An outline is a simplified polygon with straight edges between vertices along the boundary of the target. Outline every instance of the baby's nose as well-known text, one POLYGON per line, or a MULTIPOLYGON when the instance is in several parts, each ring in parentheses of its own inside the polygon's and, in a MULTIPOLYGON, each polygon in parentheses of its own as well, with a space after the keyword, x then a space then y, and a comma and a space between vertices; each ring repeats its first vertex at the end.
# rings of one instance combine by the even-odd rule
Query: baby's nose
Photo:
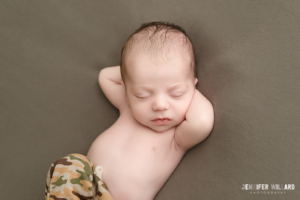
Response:
POLYGON ((162 98, 157 98, 153 105, 153 109, 154 111, 161 110, 167 110, 169 107, 169 105, 166 99, 162 98))

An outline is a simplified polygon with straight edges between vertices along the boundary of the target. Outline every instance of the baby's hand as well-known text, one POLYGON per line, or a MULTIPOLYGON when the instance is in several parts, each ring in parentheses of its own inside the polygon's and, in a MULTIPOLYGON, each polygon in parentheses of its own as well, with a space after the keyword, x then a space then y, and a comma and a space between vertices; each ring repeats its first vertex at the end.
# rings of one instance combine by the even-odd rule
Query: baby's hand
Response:
POLYGON ((121 77, 120 66, 116 66, 112 67, 108 67, 101 70, 98 78, 100 86, 104 94, 115 107, 120 110, 121 105, 124 105, 124 102, 126 102, 126 96, 124 87, 121 84, 122 79, 121 77))
POLYGON ((214 114, 212 105, 195 87, 195 92, 193 98, 186 114, 186 118, 181 124, 176 127, 175 134, 175 139, 178 144, 182 149, 187 150, 191 148, 205 139, 210 133, 213 127, 214 119, 214 114))

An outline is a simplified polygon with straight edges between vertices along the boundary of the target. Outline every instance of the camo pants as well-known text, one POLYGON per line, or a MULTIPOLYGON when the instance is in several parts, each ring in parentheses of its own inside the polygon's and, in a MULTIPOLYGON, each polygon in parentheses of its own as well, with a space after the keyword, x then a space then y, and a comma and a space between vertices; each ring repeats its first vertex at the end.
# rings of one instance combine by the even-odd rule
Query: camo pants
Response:
POLYGON ((94 170, 94 166, 91 160, 85 156, 81 154, 77 154, 73 153, 75 154, 70 154, 52 163, 48 171, 46 180, 45 195, 45 200, 113 200, 106 186, 102 181, 102 177, 103 167, 98 165, 94 170))

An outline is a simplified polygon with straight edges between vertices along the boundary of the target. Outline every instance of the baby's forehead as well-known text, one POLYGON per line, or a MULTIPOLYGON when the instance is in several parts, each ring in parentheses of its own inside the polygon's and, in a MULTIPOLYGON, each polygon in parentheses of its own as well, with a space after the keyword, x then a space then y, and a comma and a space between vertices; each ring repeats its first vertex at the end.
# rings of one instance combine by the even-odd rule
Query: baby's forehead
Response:
POLYGON ((167 78, 171 80, 172 79, 177 79, 180 77, 184 78, 185 77, 191 73, 192 73, 192 69, 191 65, 170 65, 172 64, 166 65, 153 65, 142 64, 138 65, 133 65, 127 68, 127 74, 131 79, 136 80, 142 80, 146 78, 152 77, 156 79, 160 79, 167 78))
POLYGON ((132 85, 141 85, 145 84, 150 85, 157 85, 157 83, 166 83, 167 85, 171 85, 176 83, 190 81, 193 76, 192 72, 193 72, 191 67, 179 67, 170 65, 170 66, 165 67, 165 66, 150 67, 146 67, 138 66, 140 67, 135 67, 135 69, 131 71, 128 71, 129 78, 132 85))

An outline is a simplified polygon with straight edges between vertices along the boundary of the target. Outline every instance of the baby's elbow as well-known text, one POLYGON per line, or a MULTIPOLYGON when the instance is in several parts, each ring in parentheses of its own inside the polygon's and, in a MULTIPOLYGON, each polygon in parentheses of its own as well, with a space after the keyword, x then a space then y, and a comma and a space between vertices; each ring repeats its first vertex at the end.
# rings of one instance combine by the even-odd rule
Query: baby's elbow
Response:
POLYGON ((206 124, 206 128, 207 136, 205 137, 208 137, 212 131, 214 123, 214 119, 211 119, 207 121, 206 124))
POLYGON ((207 127, 207 131, 209 132, 208 135, 210 134, 213 128, 214 122, 214 110, 212 104, 210 103, 208 107, 208 111, 207 111, 205 116, 203 117, 204 125, 205 126, 207 127))
POLYGON ((201 141, 208 137, 212 131, 214 123, 214 118, 213 114, 211 115, 207 115, 201 119, 196 128, 196 130, 200 130, 199 133, 200 133, 201 141))
POLYGON ((208 135, 211 133, 214 125, 214 118, 213 109, 212 112, 210 116, 208 117, 207 118, 205 122, 207 127, 208 135))

